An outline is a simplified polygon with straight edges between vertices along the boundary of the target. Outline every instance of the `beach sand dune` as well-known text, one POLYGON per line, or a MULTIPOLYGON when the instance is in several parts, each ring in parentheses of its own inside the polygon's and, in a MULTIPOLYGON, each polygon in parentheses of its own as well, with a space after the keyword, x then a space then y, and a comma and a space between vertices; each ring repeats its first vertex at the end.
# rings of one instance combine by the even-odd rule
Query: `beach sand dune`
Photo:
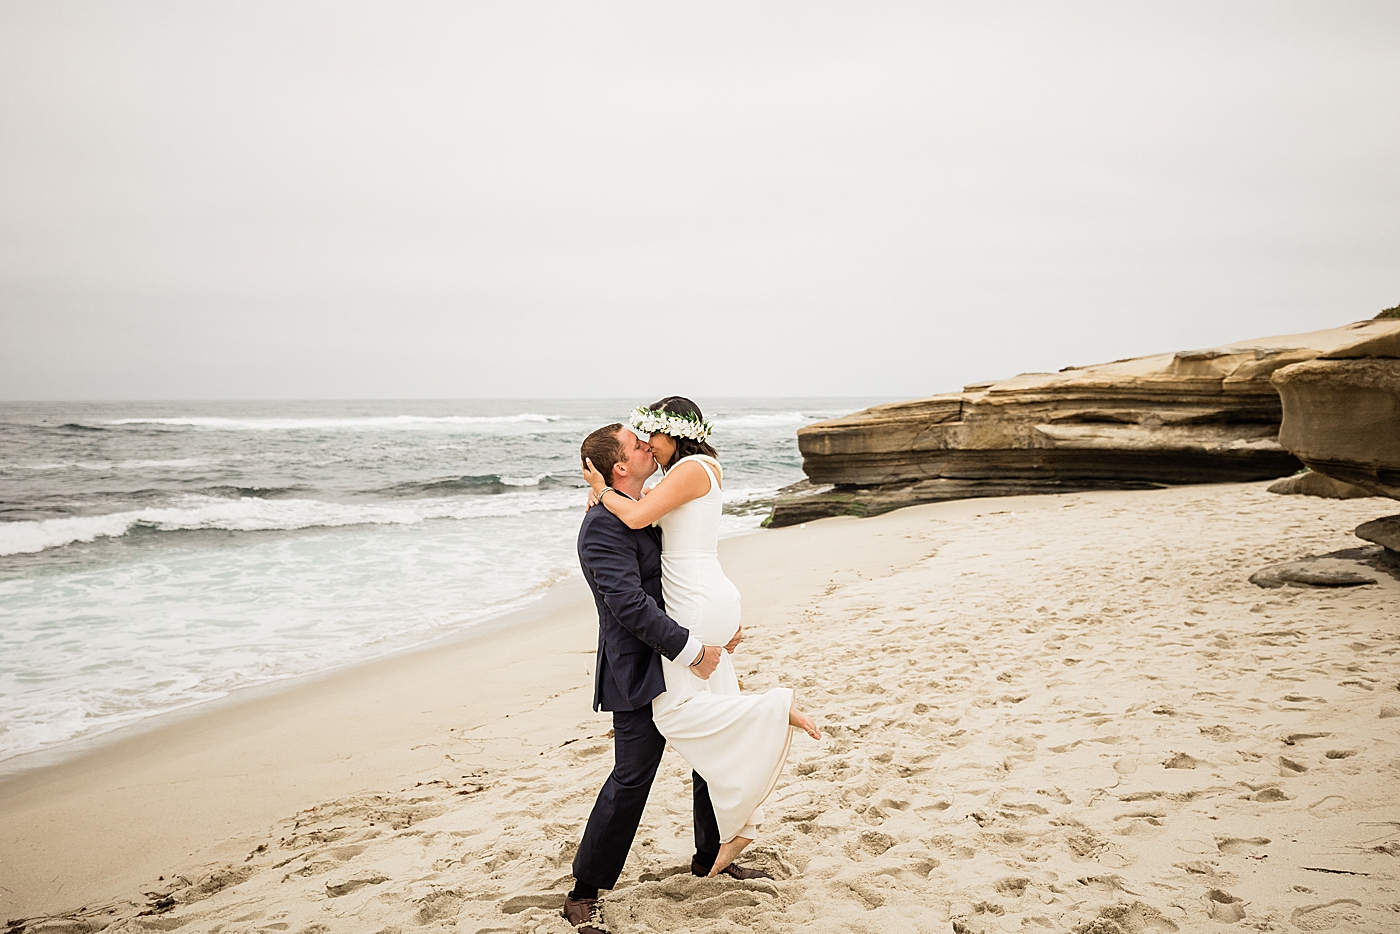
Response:
MULTIPOLYGON (((836 519, 724 542, 723 560, 744 594, 747 638, 736 659, 746 690, 791 685, 829 734, 822 744, 798 736, 784 780, 766 807, 770 819, 743 860, 771 871, 775 882, 739 883, 690 877, 689 786, 683 761, 668 752, 623 878, 604 903, 611 931, 1154 932, 1209 930, 1400 931, 1400 580, 1347 589, 1257 588, 1247 578, 1262 566, 1357 545, 1350 529, 1388 511, 1389 501, 1270 496, 1261 483, 943 503, 865 520, 836 519)), ((612 759, 607 717, 588 712, 590 621, 571 621, 566 649, 578 658, 568 684, 523 680, 516 712, 403 739, 432 748, 409 782, 311 800, 267 829, 237 828, 240 858, 183 864, 64 919, 29 922, 28 930, 372 932, 445 929, 484 932, 569 932, 558 913, 578 835, 612 759)))

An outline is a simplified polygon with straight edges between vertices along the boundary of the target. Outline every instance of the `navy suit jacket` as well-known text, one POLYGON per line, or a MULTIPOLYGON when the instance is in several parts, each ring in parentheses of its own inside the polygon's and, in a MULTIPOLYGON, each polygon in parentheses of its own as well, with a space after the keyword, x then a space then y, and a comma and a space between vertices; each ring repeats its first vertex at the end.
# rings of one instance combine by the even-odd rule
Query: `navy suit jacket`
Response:
POLYGON ((666 689, 660 656, 674 660, 688 642, 689 632, 664 614, 661 586, 661 538, 659 530, 650 527, 634 531, 599 504, 588 511, 580 529, 577 548, 583 573, 594 595, 599 619, 599 638, 595 671, 594 710, 625 711, 643 708, 666 689))

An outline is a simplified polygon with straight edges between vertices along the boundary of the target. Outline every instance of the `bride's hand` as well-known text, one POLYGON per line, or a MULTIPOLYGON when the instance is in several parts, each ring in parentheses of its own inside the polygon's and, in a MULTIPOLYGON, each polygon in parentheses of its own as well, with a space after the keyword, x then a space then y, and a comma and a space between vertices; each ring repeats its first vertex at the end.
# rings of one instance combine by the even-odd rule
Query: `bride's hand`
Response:
POLYGON ((607 487, 607 482, 600 472, 596 470, 592 464, 590 459, 585 458, 582 473, 583 478, 595 494, 607 487))
POLYGON ((743 630, 741 625, 733 637, 725 647, 726 652, 732 654, 743 639, 743 630))
POLYGON ((589 493, 587 499, 586 510, 593 508, 600 500, 600 495, 607 485, 601 474, 592 466, 591 459, 585 458, 582 470, 583 479, 589 484, 589 493))

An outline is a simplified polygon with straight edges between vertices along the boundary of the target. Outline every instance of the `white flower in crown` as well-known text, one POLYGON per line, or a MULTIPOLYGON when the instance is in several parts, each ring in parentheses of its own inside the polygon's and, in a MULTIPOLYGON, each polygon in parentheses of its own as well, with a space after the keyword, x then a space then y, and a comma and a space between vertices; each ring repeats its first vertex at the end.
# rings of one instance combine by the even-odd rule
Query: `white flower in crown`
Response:
POLYGON ((675 437, 701 441, 705 441, 713 429, 713 423, 690 416, 639 407, 634 410, 630 418, 630 423, 636 430, 649 434, 663 433, 675 437))

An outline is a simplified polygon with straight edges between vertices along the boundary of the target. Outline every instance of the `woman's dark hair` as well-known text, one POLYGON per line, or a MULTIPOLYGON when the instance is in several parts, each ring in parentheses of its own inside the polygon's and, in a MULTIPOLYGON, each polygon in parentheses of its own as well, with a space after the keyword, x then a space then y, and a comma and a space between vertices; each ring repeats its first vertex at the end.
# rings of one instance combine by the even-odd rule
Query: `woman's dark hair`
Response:
MULTIPOLYGON (((692 401, 684 397, 676 396, 668 396, 652 404, 649 408, 703 421, 703 416, 699 407, 692 401)), ((668 468, 682 458, 698 454, 706 455, 718 459, 717 450, 707 442, 671 436, 676 443, 676 451, 669 464, 660 466, 668 468)))

